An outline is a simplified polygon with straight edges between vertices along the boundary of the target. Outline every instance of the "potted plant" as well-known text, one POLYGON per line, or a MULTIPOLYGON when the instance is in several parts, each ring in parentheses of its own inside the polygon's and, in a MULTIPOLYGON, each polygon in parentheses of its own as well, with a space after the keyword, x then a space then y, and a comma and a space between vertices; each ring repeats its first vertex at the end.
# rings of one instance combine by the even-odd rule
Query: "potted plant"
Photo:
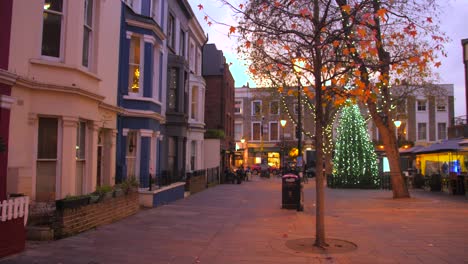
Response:
POLYGON ((89 193, 90 199, 90 204, 98 203, 100 199, 100 195, 99 193, 95 191, 96 192, 94 192, 90 194, 89 193))
POLYGON ((128 193, 132 192, 136 191, 139 185, 139 184, 135 177, 131 177, 129 178, 128 178, 120 185, 125 194, 130 194, 128 193))
POLYGON ((125 193, 125 192, 122 187, 121 184, 118 184, 114 186, 113 197, 119 197, 124 195, 125 193))
POLYGON ((113 194, 113 188, 111 186, 107 185, 102 185, 104 186, 98 186, 96 189, 96 193, 98 193, 100 197, 100 200, 106 200, 112 198, 113 194))
POLYGON ((90 196, 88 195, 83 195, 75 196, 67 195, 64 199, 58 200, 56 200, 56 209, 60 211, 62 211, 65 209, 73 209, 81 207, 89 204, 90 196))

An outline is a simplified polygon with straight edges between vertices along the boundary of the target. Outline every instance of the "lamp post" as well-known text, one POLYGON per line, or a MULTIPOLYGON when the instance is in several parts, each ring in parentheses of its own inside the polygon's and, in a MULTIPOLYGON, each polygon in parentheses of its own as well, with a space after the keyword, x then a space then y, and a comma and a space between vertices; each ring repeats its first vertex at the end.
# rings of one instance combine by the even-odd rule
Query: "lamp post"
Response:
POLYGON ((463 60, 465 68, 465 87, 466 105, 466 112, 468 116, 468 39, 462 39, 463 53, 463 60))
POLYGON ((301 84, 300 75, 304 66, 304 62, 302 60, 296 59, 294 62, 294 66, 293 68, 296 74, 298 83, 297 91, 298 93, 298 119, 297 132, 296 130, 298 141, 297 145, 298 147, 298 158, 301 157, 302 159, 302 124, 301 97, 301 84))
POLYGON ((281 146, 282 144, 281 151, 281 170, 283 173, 284 175, 284 150, 285 146, 284 141, 284 129, 287 122, 287 121, 283 119, 279 121, 281 122, 280 123, 282 128, 282 141, 281 146))
POLYGON ((397 144, 397 148, 399 148, 400 135, 399 134, 399 129, 402 123, 403 122, 399 120, 395 120, 394 123, 396 127, 397 144))
POLYGON ((243 166, 245 166, 246 162, 246 156, 245 154, 247 150, 244 144, 245 144, 245 139, 243 136, 240 140, 241 144, 242 142, 243 154, 243 166))

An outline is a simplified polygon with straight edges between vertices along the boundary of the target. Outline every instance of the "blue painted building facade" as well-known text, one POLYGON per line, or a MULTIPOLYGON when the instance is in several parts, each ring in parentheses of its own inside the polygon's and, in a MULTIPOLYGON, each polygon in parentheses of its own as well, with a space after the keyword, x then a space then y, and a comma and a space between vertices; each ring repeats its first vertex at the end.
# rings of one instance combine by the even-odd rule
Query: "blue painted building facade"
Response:
POLYGON ((165 123, 164 111, 167 68, 167 55, 164 41, 166 37, 163 29, 165 17, 165 0, 138 0, 130 1, 122 1, 121 26, 119 60, 118 99, 118 106, 123 109, 117 120, 117 127, 118 131, 116 143, 117 154, 116 161, 116 183, 134 176, 140 183, 140 187, 145 188, 149 186, 149 177, 161 172, 161 158, 163 134, 161 123, 165 123))

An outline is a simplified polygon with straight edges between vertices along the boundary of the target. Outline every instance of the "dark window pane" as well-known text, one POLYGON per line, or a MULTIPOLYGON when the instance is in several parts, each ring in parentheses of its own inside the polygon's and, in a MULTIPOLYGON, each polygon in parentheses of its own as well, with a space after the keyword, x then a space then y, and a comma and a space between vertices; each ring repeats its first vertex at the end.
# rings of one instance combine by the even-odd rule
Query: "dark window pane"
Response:
POLYGON ((83 55, 82 62, 83 66, 88 67, 89 65, 89 55, 90 33, 91 33, 89 29, 85 26, 84 28, 83 45, 83 55))
POLYGON ((50 56, 55 57, 60 57, 60 52, 61 30, 61 15, 59 15, 43 12, 43 23, 42 46, 42 55, 50 56))
POLYGON ((85 3, 85 23, 87 26, 92 27, 93 11, 93 0, 86 0, 85 3))
POLYGON ((169 81, 168 104, 168 108, 171 110, 175 110, 177 106, 177 90, 178 76, 178 72, 176 68, 171 68, 169 71, 169 81))
POLYGON ((57 146, 58 124, 58 119, 54 118, 39 118, 38 144, 38 152, 37 159, 57 159, 57 146))

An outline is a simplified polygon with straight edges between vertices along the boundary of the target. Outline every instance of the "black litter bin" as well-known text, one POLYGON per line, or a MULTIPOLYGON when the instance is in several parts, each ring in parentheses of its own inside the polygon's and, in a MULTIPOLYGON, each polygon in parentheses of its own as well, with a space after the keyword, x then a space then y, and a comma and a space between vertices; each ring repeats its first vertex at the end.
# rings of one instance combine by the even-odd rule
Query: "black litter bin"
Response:
POLYGON ((296 209, 299 211, 303 211, 303 206, 301 203, 301 186, 300 177, 294 174, 287 174, 282 177, 282 209, 296 209))

